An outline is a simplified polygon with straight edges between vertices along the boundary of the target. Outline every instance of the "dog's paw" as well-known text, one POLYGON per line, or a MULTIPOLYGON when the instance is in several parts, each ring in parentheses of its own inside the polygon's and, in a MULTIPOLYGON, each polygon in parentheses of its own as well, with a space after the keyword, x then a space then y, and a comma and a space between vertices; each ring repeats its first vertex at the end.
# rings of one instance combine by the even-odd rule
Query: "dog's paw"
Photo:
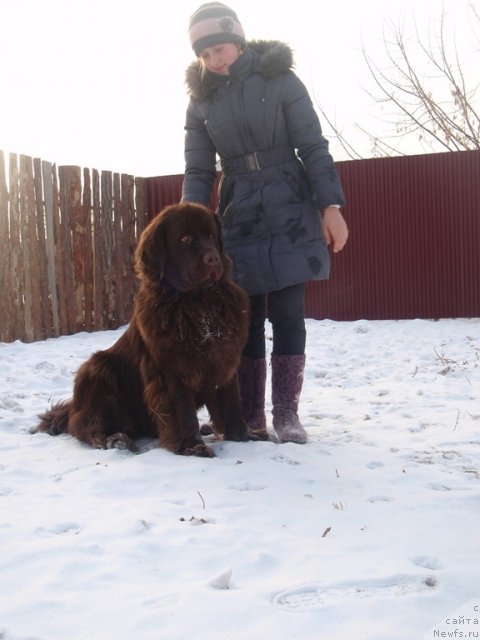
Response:
POLYGON ((94 448, 99 449, 107 449, 107 436, 102 433, 93 434, 89 435, 87 442, 94 448))
POLYGON ((270 440, 270 436, 267 430, 265 429, 252 429, 248 431, 248 439, 254 441, 266 441, 270 440))
POLYGON ((87 442, 93 447, 97 449, 113 449, 126 450, 133 446, 132 440, 124 432, 118 432, 108 436, 104 433, 100 432, 100 433, 91 434, 87 442))
POLYGON ((202 436, 206 436, 213 435, 215 432, 212 423, 205 423, 200 426, 200 433, 202 436))
POLYGON ((223 438, 225 440, 239 442, 245 442, 249 440, 249 437, 247 425, 243 420, 239 419, 235 420, 233 419, 228 421, 226 425, 223 438))
POLYGON ((193 444, 186 446, 176 453, 188 456, 207 457, 212 458, 216 456, 212 449, 202 442, 198 442, 193 444))
POLYGON ((118 432, 106 438, 106 444, 105 448, 110 449, 129 450, 133 451, 135 449, 135 445, 129 436, 122 432, 118 432))
POLYGON ((250 439, 248 433, 246 432, 235 432, 231 433, 227 431, 227 432, 224 436, 224 440, 232 441, 237 442, 246 442, 250 439))

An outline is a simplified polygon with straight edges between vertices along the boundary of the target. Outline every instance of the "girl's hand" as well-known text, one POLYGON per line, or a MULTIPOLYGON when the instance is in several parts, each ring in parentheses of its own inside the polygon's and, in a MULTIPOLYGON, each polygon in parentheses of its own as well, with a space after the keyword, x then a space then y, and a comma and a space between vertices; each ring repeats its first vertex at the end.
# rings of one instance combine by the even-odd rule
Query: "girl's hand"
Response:
POLYGON ((327 244, 332 246, 332 250, 335 254, 343 249, 347 241, 349 233, 347 225, 343 216, 339 208, 332 206, 327 208, 323 211, 322 222, 322 230, 327 244))

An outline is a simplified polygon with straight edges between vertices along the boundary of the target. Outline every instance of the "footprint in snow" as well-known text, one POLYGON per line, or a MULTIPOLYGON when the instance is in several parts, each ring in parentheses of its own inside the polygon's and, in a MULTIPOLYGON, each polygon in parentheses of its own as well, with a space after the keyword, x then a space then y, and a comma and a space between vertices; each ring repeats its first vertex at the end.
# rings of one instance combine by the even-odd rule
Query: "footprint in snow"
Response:
POLYGON ((301 464, 299 461, 291 458, 289 458, 281 454, 277 455, 274 455, 269 458, 272 460, 291 465, 296 466, 301 464))
POLYGON ((393 497, 381 495, 376 495, 378 496, 372 496, 366 500, 371 503, 384 502, 390 502, 395 501, 393 497))
POLYGON ((38 371, 51 372, 56 371, 56 366, 52 363, 46 361, 42 361, 37 363, 34 367, 34 369, 38 371))
POLYGON ((431 570, 438 570, 442 569, 442 565, 439 559, 432 556, 423 555, 419 556, 413 557, 410 560, 414 565, 431 570))
POLYGON ((78 535, 81 531, 83 527, 75 523, 63 522, 47 528, 43 527, 36 528, 36 533, 42 536, 59 535, 78 535))
POLYGON ((180 602, 180 598, 179 594, 173 593, 150 598, 143 601, 142 605, 149 608, 162 608, 167 607, 178 604, 180 602))
POLYGON ((369 462, 366 466, 370 469, 374 469, 381 468, 385 466, 383 462, 374 460, 374 461, 369 462))
POLYGON ((18 413, 22 413, 25 411, 24 410, 21 405, 14 400, 10 398, 6 397, 2 397, 4 398, 0 398, 0 409, 4 409, 18 413))
POLYGON ((438 483, 429 483, 427 486, 431 489, 435 491, 447 492, 451 491, 451 488, 445 485, 438 483))
POLYGON ((352 582, 346 582, 327 585, 319 583, 309 583, 285 590, 273 596, 273 603, 287 610, 297 612, 309 611, 347 599, 362 599, 384 597, 395 597, 418 593, 429 590, 437 585, 436 580, 430 576, 393 575, 385 578, 352 582))
POLYGON ((17 492, 12 488, 8 486, 1 486, 0 489, 0 496, 11 496, 16 494, 17 492))
POLYGON ((243 482, 245 483, 240 483, 235 485, 231 485, 229 488, 230 490, 234 490, 242 492, 251 491, 261 491, 266 489, 268 487, 261 485, 259 485, 248 482, 243 482))

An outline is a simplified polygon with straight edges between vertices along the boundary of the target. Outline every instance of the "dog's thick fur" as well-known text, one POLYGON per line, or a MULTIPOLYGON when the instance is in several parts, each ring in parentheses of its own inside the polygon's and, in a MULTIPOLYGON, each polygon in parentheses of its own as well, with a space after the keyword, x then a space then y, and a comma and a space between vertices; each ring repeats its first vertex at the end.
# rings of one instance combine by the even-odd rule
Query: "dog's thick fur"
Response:
POLYGON ((242 416, 236 372, 248 332, 248 296, 228 278, 230 262, 222 250, 219 218, 203 206, 183 203, 165 208, 143 232, 135 252, 135 268, 139 281, 132 319, 126 331, 112 347, 94 354, 78 369, 72 399, 55 405, 40 416, 41 421, 35 430, 55 435, 65 431, 97 448, 127 448, 135 450, 134 440, 143 437, 158 437, 160 445, 178 454, 212 457, 214 452, 201 438, 196 411, 204 405, 208 408, 215 432, 228 440, 243 441, 248 439, 247 428, 242 416))

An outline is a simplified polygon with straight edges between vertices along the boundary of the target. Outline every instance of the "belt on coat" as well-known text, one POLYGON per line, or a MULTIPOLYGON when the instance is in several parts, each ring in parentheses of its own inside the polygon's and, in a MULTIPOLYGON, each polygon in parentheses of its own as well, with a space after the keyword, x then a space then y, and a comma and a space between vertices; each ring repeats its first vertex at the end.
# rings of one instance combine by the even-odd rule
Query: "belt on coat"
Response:
POLYGON ((266 150, 253 152, 236 158, 221 159, 222 172, 226 175, 245 173, 262 170, 262 169, 289 161, 297 157, 293 148, 289 146, 281 146, 266 150))

